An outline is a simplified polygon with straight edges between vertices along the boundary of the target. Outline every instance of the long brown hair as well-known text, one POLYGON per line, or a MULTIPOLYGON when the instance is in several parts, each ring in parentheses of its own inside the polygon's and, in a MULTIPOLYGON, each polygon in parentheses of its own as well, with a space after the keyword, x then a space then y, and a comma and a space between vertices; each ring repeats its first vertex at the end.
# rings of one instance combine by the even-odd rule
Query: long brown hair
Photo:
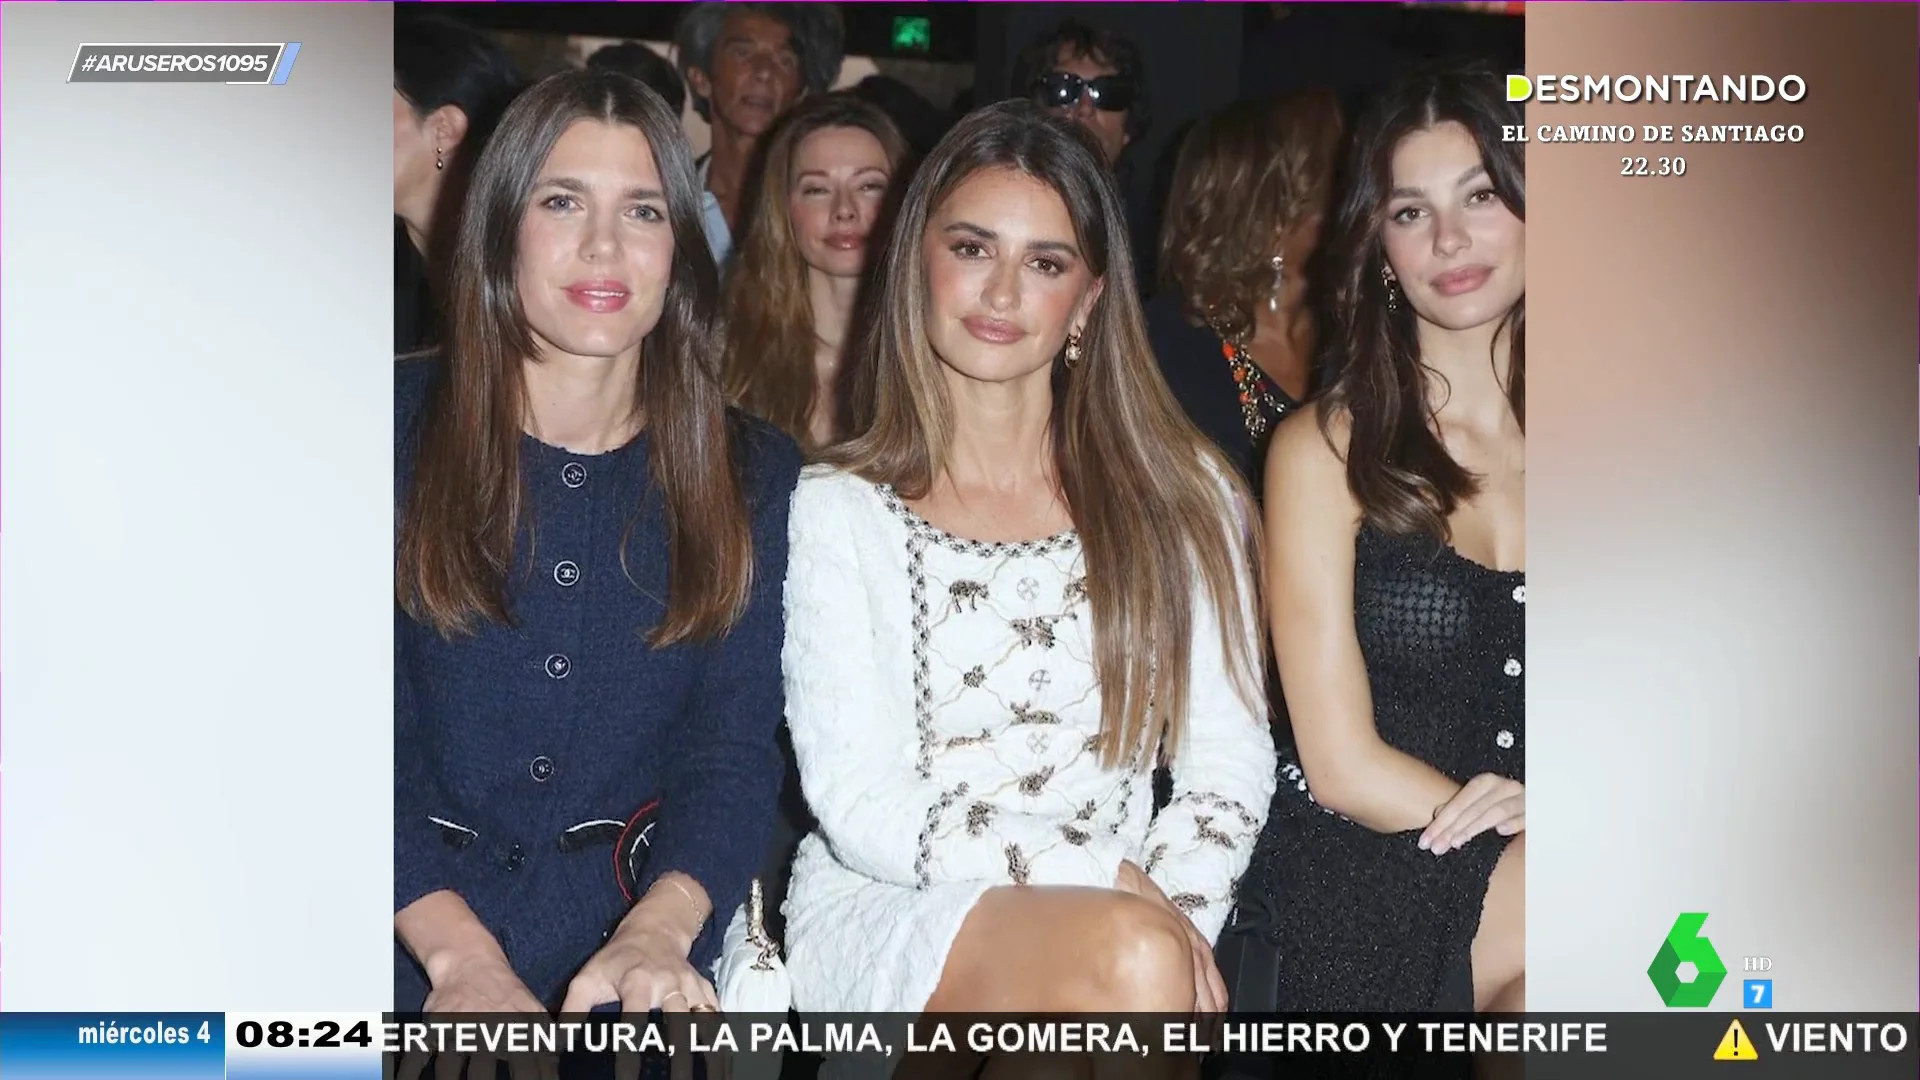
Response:
POLYGON ((400 529, 396 565, 397 598, 408 614, 448 635, 471 632, 479 619, 509 624, 507 577, 525 512, 518 452, 528 405, 522 367, 537 355, 516 284, 520 229, 538 176, 562 132, 579 120, 636 127, 647 139, 662 179, 675 248, 660 320, 643 341, 635 400, 650 433, 649 465, 666 507, 670 569, 667 612, 648 640, 661 646, 725 633, 745 610, 752 572, 751 539, 736 439, 732 435, 716 363, 718 274, 702 232, 693 162, 678 121, 654 91, 624 74, 578 69, 553 76, 531 88, 510 107, 476 163, 458 233, 445 372, 424 409, 417 464, 400 529))
MULTIPOLYGON (((1387 533, 1424 533, 1446 542, 1449 518, 1459 502, 1477 493, 1480 481, 1449 454, 1431 423, 1431 380, 1437 377, 1420 359, 1414 314, 1406 302, 1390 307, 1383 272, 1388 268, 1382 239, 1394 151, 1406 136, 1452 121, 1463 125, 1476 142, 1495 194, 1517 218, 1525 220, 1525 165, 1521 145, 1502 141, 1502 127, 1522 123, 1521 109, 1504 101, 1502 76, 1478 65, 1441 65, 1411 73, 1377 100, 1356 132, 1345 193, 1330 234, 1342 261, 1333 296, 1339 371, 1324 397, 1319 421, 1326 432, 1341 414, 1351 422, 1345 461, 1349 486, 1366 519, 1387 533)), ((1524 293, 1502 321, 1511 354, 1506 396, 1524 432, 1524 293)))
MULTIPOLYGON (((723 371, 728 394, 737 405, 782 429, 804 447, 812 448, 811 420, 816 406, 815 327, 808 289, 808 270, 793 232, 789 203, 794 158, 806 136, 830 128, 855 128, 872 134, 883 148, 893 172, 890 195, 897 193, 909 148, 891 120, 876 107, 841 91, 802 100, 765 141, 764 162, 748 204, 751 209, 738 256, 726 283, 729 329, 723 371)), ((870 236, 870 251, 885 237, 889 216, 884 205, 870 236)), ((857 357, 852 324, 842 351, 851 360, 857 357)))
POLYGON ((1231 676, 1250 701, 1258 700, 1257 597, 1241 585, 1261 544, 1249 492, 1220 452, 1194 428, 1160 376, 1143 328, 1121 195, 1099 150, 1083 130, 1018 98, 977 110, 953 128, 922 164, 909 187, 876 279, 878 302, 873 336, 876 388, 873 422, 866 432, 824 454, 822 458, 911 499, 924 496, 944 466, 953 430, 952 407, 939 360, 930 348, 926 326, 929 290, 923 251, 929 219, 960 183, 982 170, 1013 168, 1058 192, 1074 224, 1077 245, 1104 285, 1081 338, 1082 358, 1070 372, 1060 356, 1053 366, 1052 462, 1080 535, 1095 639, 1094 662, 1103 697, 1100 752, 1109 765, 1155 747, 1171 755, 1186 721, 1199 585, 1216 612, 1231 676))
POLYGON ((1162 285, 1181 299, 1190 321, 1212 327, 1225 338, 1251 333, 1257 306, 1270 294, 1273 278, 1271 259, 1280 238, 1302 221, 1328 210, 1344 123, 1336 95, 1316 89, 1280 99, 1240 101, 1199 123, 1181 143, 1161 235, 1159 268, 1162 285))

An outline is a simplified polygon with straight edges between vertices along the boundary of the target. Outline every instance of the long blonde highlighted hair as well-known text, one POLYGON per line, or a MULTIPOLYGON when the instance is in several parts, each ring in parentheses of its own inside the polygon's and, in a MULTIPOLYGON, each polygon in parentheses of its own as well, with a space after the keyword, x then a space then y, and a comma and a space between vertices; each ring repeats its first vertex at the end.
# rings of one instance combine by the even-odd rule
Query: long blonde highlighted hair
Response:
POLYGON ((1179 740, 1187 712, 1199 598, 1215 610, 1230 676, 1249 702, 1263 701, 1256 569, 1261 541, 1249 491, 1219 451, 1193 426, 1160 376, 1143 326, 1121 196, 1099 150, 1082 130, 1022 99, 978 109, 953 128, 919 168, 903 199, 892 238, 877 269, 875 319, 871 340, 875 392, 872 422, 865 432, 823 454, 822 459, 913 499, 924 496, 944 466, 954 427, 942 362, 931 350, 926 327, 929 297, 924 248, 929 218, 962 182, 983 169, 1014 169, 1046 184, 1060 196, 1075 226, 1077 246, 1104 284, 1081 337, 1082 357, 1070 371, 1061 356, 1053 364, 1052 461, 1080 536, 1094 634, 1094 664, 1102 695, 1100 754, 1109 766, 1155 750, 1170 758, 1179 740))
MULTIPOLYGON (((894 173, 893 189, 897 190, 899 172, 909 153, 906 142, 890 119, 876 107, 841 91, 802 100, 766 140, 764 164, 748 204, 751 208, 736 262, 726 284, 730 324, 723 366, 726 388, 733 403, 782 429, 805 448, 814 449, 811 423, 817 405, 815 366, 816 331, 808 289, 808 271, 793 231, 789 202, 795 157, 806 136, 827 129, 852 128, 867 131, 880 143, 894 173)), ((854 385, 864 377, 851 371, 859 350, 853 346, 854 326, 850 326, 844 349, 849 362, 840 379, 841 397, 862 396, 854 385)), ((843 400, 839 413, 843 429, 856 419, 847 414, 863 411, 853 402, 843 400)), ((882 240, 888 217, 884 210, 875 223, 870 245, 882 240)))

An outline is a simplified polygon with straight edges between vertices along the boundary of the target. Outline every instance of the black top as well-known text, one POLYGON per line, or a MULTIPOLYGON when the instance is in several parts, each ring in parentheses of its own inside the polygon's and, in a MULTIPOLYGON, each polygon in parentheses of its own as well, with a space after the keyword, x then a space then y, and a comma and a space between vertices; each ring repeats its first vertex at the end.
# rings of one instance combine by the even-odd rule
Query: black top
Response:
MULTIPOLYGON (((747 611, 729 635, 717 642, 650 648, 642 635, 664 615, 669 578, 665 508, 651 474, 648 434, 606 454, 580 455, 524 437, 518 450, 528 523, 517 542, 508 598, 515 626, 483 624, 475 635, 450 640, 396 610, 395 909, 441 888, 458 892, 499 940, 515 970, 535 995, 556 1008, 574 971, 602 944, 605 934, 660 874, 678 869, 703 885, 716 908, 690 959, 704 972, 766 852, 784 771, 775 736, 785 710, 780 666, 789 509, 801 462, 797 446, 770 426, 731 413, 751 517, 754 575, 747 611), (644 867, 635 876, 623 831, 656 799, 660 803, 644 867)), ((396 494, 402 508, 411 482, 418 422, 440 366, 436 360, 408 360, 396 372, 396 494)), ((416 964, 396 949, 396 998, 401 1012, 419 1009, 428 988, 416 964)))
POLYGON ((1225 453, 1259 497, 1266 444, 1274 425, 1298 405, 1292 398, 1255 370, 1258 383, 1281 407, 1277 410, 1267 406, 1258 394, 1255 399, 1266 425, 1257 439, 1247 425, 1232 364, 1223 352, 1223 342, 1212 330, 1190 324, 1177 297, 1163 292, 1146 305, 1146 320, 1149 337, 1164 378, 1194 424, 1225 453))
POLYGON ((394 320, 396 357, 439 343, 434 304, 428 285, 425 260, 411 242, 404 220, 395 215, 395 289, 394 320))
POLYGON ((1523 671, 1525 574, 1496 571, 1469 560, 1431 538, 1390 536, 1367 524, 1356 539, 1355 628, 1365 657, 1378 732, 1384 741, 1461 782, 1485 771, 1525 781, 1523 671))

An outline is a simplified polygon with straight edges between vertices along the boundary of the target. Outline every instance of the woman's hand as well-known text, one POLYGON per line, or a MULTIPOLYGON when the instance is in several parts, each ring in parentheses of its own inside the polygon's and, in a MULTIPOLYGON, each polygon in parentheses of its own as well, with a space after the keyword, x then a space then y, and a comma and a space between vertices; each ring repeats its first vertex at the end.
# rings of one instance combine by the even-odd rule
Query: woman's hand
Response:
MULTIPOLYGON (((431 1015, 474 1013, 498 1014, 531 1013, 547 1017, 546 1010, 514 972, 503 955, 480 953, 437 962, 430 973, 432 988, 425 1001, 424 1012, 431 1015)), ((494 1080, 497 1060, 487 1055, 441 1054, 435 1064, 435 1080, 458 1080, 463 1070, 471 1080, 494 1080)), ((517 1054, 507 1059, 513 1080, 554 1080, 557 1076, 557 1062, 549 1058, 517 1054)), ((430 1056, 423 1052, 409 1052, 396 1068, 396 1080, 415 1080, 422 1075, 430 1056)))
POLYGON ((1476 836, 1491 828, 1503 836, 1513 836, 1525 830, 1524 786, 1517 781, 1493 774, 1481 774, 1470 779, 1455 796, 1436 810, 1432 823, 1422 833, 1417 846, 1438 855, 1461 848, 1476 836))
POLYGON ((1224 982, 1215 962, 1211 946, 1199 932, 1185 912, 1172 902, 1151 878, 1132 861, 1122 860, 1115 884, 1116 889, 1133 894, 1160 905, 1172 914, 1185 932, 1192 951, 1196 995, 1195 1008, 1198 1013, 1219 1013, 1225 1010, 1228 997, 1224 982))
MULTIPOLYGON (((531 1013, 547 1017, 545 1008, 516 974, 498 941, 457 893, 441 889, 422 897, 395 914, 395 934, 425 970, 430 988, 422 1009, 429 1014, 490 1013, 531 1013)), ((435 1062, 435 1080, 457 1080, 464 1068, 474 1080, 493 1080, 497 1066, 494 1057, 477 1055, 444 1054, 435 1062)), ((507 1059, 514 1080, 552 1080, 558 1076, 556 1059, 517 1054, 507 1059)), ((397 1063, 396 1080, 418 1080, 431 1057, 425 1052, 410 1051, 397 1063)))
POLYGON ((657 1007, 664 1012, 685 1012, 697 1007, 718 1008, 717 996, 711 985, 687 961, 692 937, 630 916, 598 952, 587 961, 571 982, 561 1009, 562 1014, 585 1014, 600 1005, 618 1002, 624 1014, 643 1014, 657 1007))
POLYGON ((435 979, 425 1002, 424 1011, 429 1014, 456 1013, 544 1013, 545 1009, 502 957, 474 957, 455 962, 447 967, 441 977, 435 979))
POLYGON ((711 902, 700 885, 681 873, 666 874, 638 901, 604 945, 585 964, 571 982, 561 1008, 562 1014, 586 1013, 596 1006, 617 1002, 624 1013, 643 1014, 655 1008, 671 1013, 719 1008, 714 988, 687 962, 691 946, 711 912, 711 902))
MULTIPOLYGON (((712 909, 703 889, 690 878, 677 874, 662 878, 633 908, 603 947, 588 960, 569 985, 561 1014, 587 1013, 596 1006, 617 1002, 623 1014, 643 1015, 657 1008, 668 1014, 719 1011, 716 990, 688 961, 689 950, 712 909)), ((640 1057, 624 1051, 616 1054, 615 1080, 639 1080, 640 1057)), ((727 1056, 717 1050, 707 1055, 709 1077, 723 1079, 731 1074, 727 1056)), ((670 1069, 672 1080, 692 1080, 691 1054, 675 1054, 670 1069)), ((670 1026, 670 1036, 675 1046, 684 1045, 690 1016, 676 1016, 670 1026)))

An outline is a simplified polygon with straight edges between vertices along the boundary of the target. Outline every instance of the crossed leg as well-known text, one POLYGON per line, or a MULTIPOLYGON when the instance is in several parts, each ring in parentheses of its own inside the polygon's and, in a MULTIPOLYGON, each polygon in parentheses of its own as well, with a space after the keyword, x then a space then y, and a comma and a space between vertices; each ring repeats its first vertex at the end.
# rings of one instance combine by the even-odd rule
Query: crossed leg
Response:
POLYGON ((1101 888, 1000 886, 985 892, 967 917, 951 949, 926 1012, 1016 1012, 1021 1013, 1134 1012, 1186 1013, 1195 1006, 1192 951, 1184 930, 1169 911, 1129 893, 1101 888))
MULTIPOLYGON (((1091 1012, 1185 1014, 1196 1002, 1192 954, 1186 932, 1169 911, 1129 893, 1101 888, 1001 886, 985 892, 967 917, 950 951, 937 986, 924 1011, 929 1014, 1010 1013, 1033 1015, 1091 1012)), ((1106 1080, 1110 1077, 1179 1076, 1190 1070, 1191 1063, 1167 1059, 1131 1061, 1057 1054, 988 1057, 979 1080, 1106 1080)), ((929 1060, 908 1072, 915 1078, 970 1076, 980 1066, 977 1054, 929 1060)))

